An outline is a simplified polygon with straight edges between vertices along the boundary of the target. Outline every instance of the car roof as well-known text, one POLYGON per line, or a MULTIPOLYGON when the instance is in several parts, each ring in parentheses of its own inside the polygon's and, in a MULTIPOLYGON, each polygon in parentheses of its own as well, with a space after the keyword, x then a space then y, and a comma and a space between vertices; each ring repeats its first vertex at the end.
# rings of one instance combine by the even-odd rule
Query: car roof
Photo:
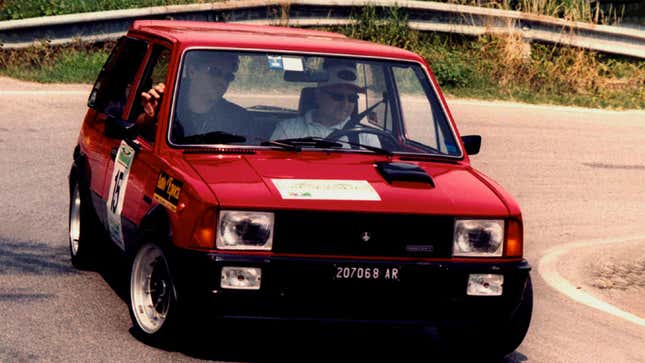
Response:
POLYGON ((166 39, 176 44, 182 49, 197 47, 219 47, 224 48, 270 50, 347 55, 353 55, 421 61, 420 57, 414 53, 399 48, 363 41, 351 39, 341 34, 329 32, 306 29, 231 23, 164 20, 136 20, 130 28, 130 34, 141 33, 166 39))

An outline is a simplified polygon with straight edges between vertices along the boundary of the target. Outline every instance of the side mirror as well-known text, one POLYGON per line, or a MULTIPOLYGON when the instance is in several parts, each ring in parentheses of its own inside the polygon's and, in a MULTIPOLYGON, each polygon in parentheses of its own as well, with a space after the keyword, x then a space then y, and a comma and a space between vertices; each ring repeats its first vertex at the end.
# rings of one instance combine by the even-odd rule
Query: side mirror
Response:
POLYGON ((137 130, 136 125, 132 122, 126 121, 119 118, 112 117, 108 117, 105 122, 105 136, 109 138, 115 139, 130 140, 136 138, 137 134, 137 130))
POLYGON ((465 147, 466 151, 468 155, 474 155, 479 153, 481 145, 482 139, 480 135, 469 135, 467 136, 462 136, 461 138, 465 147))

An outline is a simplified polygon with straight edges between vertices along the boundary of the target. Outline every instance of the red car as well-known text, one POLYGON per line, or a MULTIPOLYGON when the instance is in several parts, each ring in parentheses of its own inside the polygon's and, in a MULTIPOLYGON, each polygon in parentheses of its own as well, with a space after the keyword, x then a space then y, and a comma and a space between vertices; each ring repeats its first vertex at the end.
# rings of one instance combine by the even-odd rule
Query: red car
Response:
POLYGON ((69 236, 72 263, 79 268, 95 263, 97 242, 107 235, 131 261, 130 310, 135 329, 150 340, 165 339, 187 325, 196 306, 219 318, 300 319, 346 321, 371 321, 438 326, 442 335, 459 346, 466 339, 483 354, 503 355, 514 351, 526 335, 532 312, 530 266, 524 258, 521 209, 505 190, 470 165, 469 156, 480 151, 480 136, 460 136, 437 83, 424 59, 409 51, 352 39, 333 33, 299 29, 215 23, 168 21, 136 21, 116 46, 99 75, 90 96, 69 176, 70 195, 69 236))

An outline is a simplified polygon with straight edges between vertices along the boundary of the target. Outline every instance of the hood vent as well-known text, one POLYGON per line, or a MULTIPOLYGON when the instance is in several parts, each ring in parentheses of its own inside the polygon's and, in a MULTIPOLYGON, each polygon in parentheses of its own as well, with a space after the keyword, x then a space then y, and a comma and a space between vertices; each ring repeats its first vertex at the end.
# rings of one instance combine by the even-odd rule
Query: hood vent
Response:
POLYGON ((375 164, 378 171, 389 184, 396 182, 416 182, 428 184, 432 187, 436 187, 431 176, 427 174, 424 170, 415 164, 398 162, 379 162, 375 164))

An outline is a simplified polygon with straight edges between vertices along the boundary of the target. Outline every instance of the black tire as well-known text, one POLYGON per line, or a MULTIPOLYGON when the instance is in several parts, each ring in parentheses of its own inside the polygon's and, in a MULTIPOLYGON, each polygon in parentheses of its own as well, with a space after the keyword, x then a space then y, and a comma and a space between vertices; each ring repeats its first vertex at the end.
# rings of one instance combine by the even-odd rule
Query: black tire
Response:
POLYGON ((101 228, 95 213, 92 207, 86 192, 82 188, 77 178, 73 178, 70 184, 70 199, 68 221, 68 234, 70 254, 72 265, 80 269, 87 269, 95 266, 96 260, 96 253, 101 237, 99 232, 101 228))
POLYGON ((173 343, 181 330, 185 310, 179 304, 176 281, 174 276, 171 257, 165 249, 156 243, 145 243, 138 250, 135 257, 132 261, 132 265, 130 277, 130 297, 129 310, 136 336, 145 343, 155 346, 167 346, 173 343))
POLYGON ((507 321, 490 321, 472 326, 458 329, 448 326, 439 327, 441 338, 450 354, 476 359, 501 358, 515 351, 522 342, 528 331, 532 315, 533 305, 533 292, 531 279, 529 275, 519 306, 507 321), (464 344, 468 344, 470 348, 464 351, 464 344))

